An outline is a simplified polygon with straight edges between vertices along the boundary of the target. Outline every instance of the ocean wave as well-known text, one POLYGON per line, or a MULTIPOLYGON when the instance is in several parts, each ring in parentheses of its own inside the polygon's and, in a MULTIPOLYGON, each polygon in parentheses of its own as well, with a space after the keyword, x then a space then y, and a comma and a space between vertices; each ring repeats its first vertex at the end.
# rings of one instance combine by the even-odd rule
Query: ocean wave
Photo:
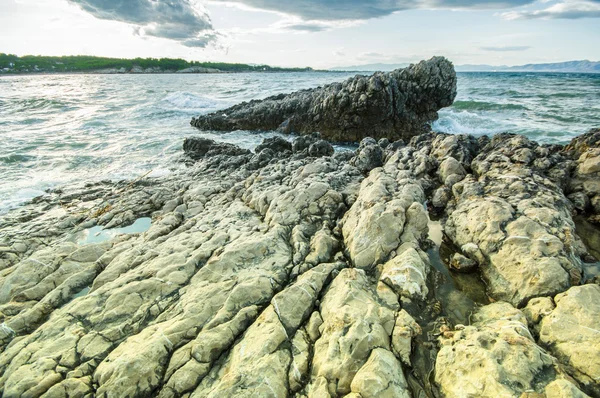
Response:
POLYGON ((466 110, 489 111, 519 110, 528 110, 528 108, 522 105, 509 103, 507 104, 489 102, 479 101, 455 101, 451 108, 458 110, 466 110))
POLYGON ((10 155, 0 156, 0 163, 8 164, 19 163, 24 163, 35 159, 35 156, 24 155, 18 154, 8 154, 10 155))
POLYGON ((7 101, 6 106, 11 107, 13 111, 28 111, 32 110, 41 111, 47 111, 55 109, 62 109, 69 106, 67 103, 59 100, 43 98, 31 98, 29 99, 22 99, 14 101, 7 101))
POLYGON ((492 118, 487 118, 478 114, 466 111, 457 112, 450 110, 444 110, 439 113, 439 119, 432 124, 432 130, 443 133, 452 134, 468 134, 476 136, 487 135, 492 135, 501 132, 510 130, 510 126, 492 118))
POLYGON ((218 104, 215 100, 205 97, 200 96, 187 92, 173 92, 165 97, 163 101, 168 103, 173 106, 179 109, 184 109, 191 110, 213 108, 218 104))
POLYGON ((560 98, 581 98, 582 94, 578 92, 572 93, 574 92, 568 93, 570 92, 555 92, 557 93, 545 94, 539 94, 538 97, 543 99, 560 98))

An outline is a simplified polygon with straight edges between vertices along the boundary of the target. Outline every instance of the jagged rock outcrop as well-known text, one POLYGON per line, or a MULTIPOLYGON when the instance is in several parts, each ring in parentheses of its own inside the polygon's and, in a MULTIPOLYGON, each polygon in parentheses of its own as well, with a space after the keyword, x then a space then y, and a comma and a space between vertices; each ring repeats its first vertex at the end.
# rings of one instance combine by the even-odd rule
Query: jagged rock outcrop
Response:
POLYGON ((317 135, 300 136, 291 143, 279 137, 266 140, 253 152, 202 138, 187 139, 184 144, 188 167, 156 179, 66 187, 52 191, 0 219, 0 395, 7 397, 29 396, 168 397, 316 397, 515 396, 541 394, 551 397, 598 396, 597 330, 600 289, 589 274, 594 270, 579 259, 589 256, 576 233, 571 202, 564 196, 577 160, 562 148, 536 144, 520 136, 500 135, 491 139, 430 133, 402 142, 366 139, 357 151, 336 151, 317 135), (463 273, 458 274, 439 263, 442 252, 430 238, 430 198, 443 187, 452 193, 446 204, 437 209, 449 253, 442 258, 448 268, 453 258, 463 273), (99 239, 99 227, 122 228, 144 217, 152 218, 146 229, 99 239), (470 284, 483 290, 473 295, 470 284))
POLYGON ((569 181, 568 190, 569 196, 578 211, 589 216, 590 221, 600 224, 600 129, 592 129, 591 131, 576 138, 564 149, 576 162, 574 174, 569 181))
POLYGON ((395 139, 408 138, 426 132, 429 124, 437 119, 437 111, 452 104, 456 95, 456 75, 452 64, 443 57, 434 57, 429 60, 387 73, 377 73, 371 76, 357 76, 342 83, 333 83, 320 88, 273 96, 262 100, 255 100, 193 119, 190 124, 203 130, 229 131, 240 130, 276 130, 286 133, 308 134, 319 131, 326 140, 345 142, 353 141, 357 142, 366 137, 395 139))

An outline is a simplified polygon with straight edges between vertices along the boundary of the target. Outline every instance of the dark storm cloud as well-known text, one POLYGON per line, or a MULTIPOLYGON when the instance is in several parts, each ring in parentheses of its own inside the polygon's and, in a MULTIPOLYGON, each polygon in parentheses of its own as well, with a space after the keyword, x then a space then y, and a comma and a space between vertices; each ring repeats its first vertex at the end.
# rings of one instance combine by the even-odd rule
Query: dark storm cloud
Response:
POLYGON ((119 21, 134 24, 143 27, 143 34, 180 41, 184 44, 189 43, 197 47, 204 47, 217 37, 205 33, 212 31, 213 27, 209 16, 193 7, 189 0, 68 0, 69 2, 77 5, 83 10, 100 19, 119 21))
MULTIPOLYGON (((471 9, 497 9, 508 8, 530 4, 536 0, 365 0, 295 0, 291 1, 273 0, 232 0, 235 2, 255 8, 279 12, 298 16, 306 20, 362 20, 386 16, 398 11, 423 8, 448 8, 471 9)), ((215 0, 220 1, 233 2, 230 0, 215 0)))

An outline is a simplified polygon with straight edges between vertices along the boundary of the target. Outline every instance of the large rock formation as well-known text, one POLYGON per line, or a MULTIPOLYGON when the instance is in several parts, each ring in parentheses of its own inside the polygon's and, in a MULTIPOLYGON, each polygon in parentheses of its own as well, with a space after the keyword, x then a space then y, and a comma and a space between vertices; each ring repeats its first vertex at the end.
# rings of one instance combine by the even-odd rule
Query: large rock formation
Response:
POLYGON ((357 152, 337 152, 318 136, 301 136, 291 143, 277 138, 266 140, 254 153, 205 139, 189 138, 184 145, 189 167, 158 179, 67 187, 50 193, 6 215, 0 222, 0 395, 7 397, 253 397, 319 397, 525 396, 574 397, 599 396, 598 335, 600 288, 591 282, 593 268, 580 260, 588 256, 571 218, 574 207, 562 191, 569 189, 578 156, 554 146, 539 145, 519 136, 501 135, 491 139, 426 133, 403 145, 365 138, 357 152), (449 244, 441 252, 428 237, 430 221, 426 205, 437 213, 449 244), (150 228, 98 239, 99 225, 115 231, 143 217, 151 217, 150 228), (456 274, 445 268, 439 256, 445 261, 462 255, 472 274, 456 274), (450 194, 433 209, 431 198, 441 190, 450 194))
POLYGON ((227 109, 192 119, 191 124, 203 130, 230 131, 237 130, 276 130, 287 133, 308 134, 319 131, 324 138, 333 141, 358 141, 368 136, 378 138, 385 137, 389 139, 409 138, 427 131, 428 124, 437 119, 437 111, 452 104, 456 95, 456 76, 452 63, 442 57, 435 57, 426 61, 387 73, 376 73, 371 76, 357 76, 342 83, 330 84, 320 88, 300 91, 290 94, 284 94, 240 104, 227 109))

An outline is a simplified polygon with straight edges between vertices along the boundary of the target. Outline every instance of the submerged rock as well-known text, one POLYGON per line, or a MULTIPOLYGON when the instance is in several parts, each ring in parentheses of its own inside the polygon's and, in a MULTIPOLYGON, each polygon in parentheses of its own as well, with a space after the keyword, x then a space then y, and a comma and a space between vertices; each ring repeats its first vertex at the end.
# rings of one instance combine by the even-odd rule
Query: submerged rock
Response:
POLYGON ((204 130, 228 131, 241 130, 276 130, 286 133, 308 134, 319 131, 324 138, 333 141, 358 141, 367 136, 393 139, 408 138, 425 132, 429 123, 437 119, 437 111, 452 104, 456 95, 456 75, 451 63, 443 57, 435 57, 426 61, 387 73, 377 73, 371 76, 357 76, 342 83, 335 83, 319 88, 301 91, 287 95, 281 94, 262 100, 255 100, 220 111, 192 119, 191 125, 204 130))

